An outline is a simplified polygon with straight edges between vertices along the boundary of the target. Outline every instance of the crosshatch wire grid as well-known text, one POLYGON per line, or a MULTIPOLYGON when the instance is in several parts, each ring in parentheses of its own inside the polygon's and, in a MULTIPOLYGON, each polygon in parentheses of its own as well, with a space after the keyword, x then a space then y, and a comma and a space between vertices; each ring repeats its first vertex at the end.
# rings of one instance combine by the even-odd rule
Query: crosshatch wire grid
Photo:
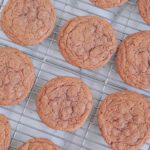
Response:
MULTIPOLYGON (((10 150, 14 150, 24 142, 29 139, 35 137, 42 137, 50 139, 54 142, 63 150, 110 150, 110 147, 106 144, 99 131, 97 124, 97 109, 101 101, 105 97, 111 93, 121 90, 126 89, 133 90, 143 94, 149 98, 150 98, 150 90, 140 90, 129 86, 124 83, 123 82, 115 71, 114 58, 104 67, 94 71, 83 70, 76 67, 70 65, 65 61, 61 55, 57 46, 57 36, 58 32, 65 21, 71 18, 76 16, 87 15, 97 15, 102 17, 106 19, 111 23, 116 32, 118 43, 128 35, 137 32, 141 30, 150 30, 150 26, 146 25, 141 18, 138 13, 137 5, 135 0, 131 0, 126 4, 120 7, 106 10, 98 8, 94 6, 87 0, 53 0, 55 7, 57 11, 57 20, 55 29, 50 37, 46 40, 40 44, 36 46, 24 47, 17 45, 9 40, 4 33, 0 29, 0 46, 9 46, 17 48, 29 55, 32 59, 35 67, 36 73, 36 78, 35 83, 28 97, 25 101, 18 105, 10 107, 0 107, 0 112, 6 115, 10 120, 11 125, 12 129, 12 137, 11 141, 10 150), (43 84, 48 80, 59 75, 64 75, 76 77, 80 78, 85 81, 93 92, 94 102, 94 106, 92 112, 84 126, 75 132, 62 132, 50 129, 43 124, 40 120, 35 110, 35 98, 38 91, 43 84)), ((140 149, 142 150, 150 150, 150 140, 140 149)), ((6 3, 7 0, 0 0, 0 12, 1 12, 6 3)))

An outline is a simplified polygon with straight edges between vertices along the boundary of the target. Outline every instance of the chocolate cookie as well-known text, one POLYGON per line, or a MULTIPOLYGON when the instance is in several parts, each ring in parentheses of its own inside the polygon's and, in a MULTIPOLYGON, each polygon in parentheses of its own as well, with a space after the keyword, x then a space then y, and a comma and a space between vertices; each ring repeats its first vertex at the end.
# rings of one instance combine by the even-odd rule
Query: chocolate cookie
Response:
POLYGON ((100 130, 107 143, 111 146, 113 150, 138 150, 150 137, 150 104, 148 100, 142 95, 138 94, 134 92, 126 91, 121 91, 123 92, 118 92, 113 94, 109 96, 104 100, 100 106, 98 116, 98 122, 100 130))
POLYGON ((35 79, 34 72, 34 67, 29 57, 16 49, 8 47, 0 47, 0 105, 14 105, 20 102, 25 99, 28 95, 31 89, 34 82, 34 77, 35 79))
POLYGON ((129 36, 124 40, 123 41, 120 46, 116 61, 117 69, 122 79, 127 83, 133 86, 140 88, 150 88, 150 31, 142 31, 129 36))
POLYGON ((95 4, 97 6, 103 8, 110 8, 119 6, 129 1, 127 0, 91 0, 91 2, 95 4))
POLYGON ((140 14, 146 23, 150 25, 150 0, 138 0, 138 6, 140 14))
POLYGON ((11 128, 9 123, 8 120, 4 115, 0 114, 0 150, 8 150, 9 144, 10 144, 11 134, 11 128))
POLYGON ((82 126, 82 125, 90 114, 92 107, 92 95, 90 91, 86 85, 81 80, 77 78, 67 77, 58 77, 51 80, 47 83, 44 86, 40 91, 37 97, 36 103, 37 109, 37 111, 42 121, 46 124, 51 128, 58 130, 67 131, 72 131, 82 126))
POLYGON ((60 48, 61 52, 66 60, 73 65, 86 69, 95 69, 104 66, 110 59, 115 52, 116 50, 116 40, 114 32, 111 25, 106 21, 98 17, 94 16, 83 16, 81 17, 77 17, 72 19, 65 24, 62 28, 59 34, 58 40, 58 44, 60 48))
POLYGON ((17 43, 21 45, 34 45, 40 43, 50 35, 53 29, 55 24, 56 16, 55 11, 52 4, 51 4, 50 0, 9 0, 3 11, 2 16, 2 28, 3 30, 6 34, 12 41, 17 43))
POLYGON ((18 148, 17 150, 59 150, 59 148, 57 148, 57 146, 53 143, 47 139, 41 138, 36 138, 32 139, 28 141, 18 148))

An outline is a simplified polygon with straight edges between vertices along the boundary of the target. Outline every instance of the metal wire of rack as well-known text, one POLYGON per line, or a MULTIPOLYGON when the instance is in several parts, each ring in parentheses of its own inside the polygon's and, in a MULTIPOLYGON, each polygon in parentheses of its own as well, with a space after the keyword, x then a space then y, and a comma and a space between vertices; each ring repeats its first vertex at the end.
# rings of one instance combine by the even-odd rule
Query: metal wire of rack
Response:
MULTIPOLYGON (((32 59, 35 67, 36 73, 36 79, 33 87, 28 97, 25 101, 18 105, 11 107, 0 107, 0 113, 4 113, 10 120, 11 125, 12 129, 12 138, 10 148, 10 150, 14 150, 21 144, 27 140, 33 137, 42 137, 47 138, 53 141, 63 150, 92 150, 96 149, 105 150, 110 150, 109 146, 105 142, 98 129, 97 124, 97 110, 100 103, 103 98, 113 92, 125 89, 133 90, 143 94, 149 98, 150 98, 150 90, 140 90, 129 86, 122 81, 119 76, 115 71, 114 58, 104 67, 99 69, 95 71, 91 71, 80 69, 71 65, 67 63, 61 55, 58 48, 57 43, 57 35, 63 23, 69 19, 76 16, 87 15, 97 15, 106 19, 112 24, 117 36, 118 44, 128 35, 136 32, 142 30, 150 30, 150 26, 146 25, 141 18, 138 13, 137 5, 136 4, 136 0, 131 0, 126 4, 120 7, 106 10, 98 8, 92 5, 89 0, 53 0, 55 7, 57 11, 57 20, 55 29, 50 37, 46 40, 40 44, 36 46, 24 47, 17 45, 9 40, 4 33, 0 29, 0 46, 5 46, 5 45, 17 48, 29 55, 32 59), (35 107, 35 98, 38 91, 43 84, 48 80, 54 77, 60 75, 65 75, 77 77, 81 78, 88 84, 90 88, 93 93, 94 99, 94 106, 92 112, 84 126, 75 132, 63 132, 57 131, 50 129, 43 124, 40 120, 36 112, 35 107)), ((150 150, 150 141, 145 143, 141 149, 142 150, 150 150)), ((1 12, 7 1, 8 0, 0 0, 0 12, 1 12)))

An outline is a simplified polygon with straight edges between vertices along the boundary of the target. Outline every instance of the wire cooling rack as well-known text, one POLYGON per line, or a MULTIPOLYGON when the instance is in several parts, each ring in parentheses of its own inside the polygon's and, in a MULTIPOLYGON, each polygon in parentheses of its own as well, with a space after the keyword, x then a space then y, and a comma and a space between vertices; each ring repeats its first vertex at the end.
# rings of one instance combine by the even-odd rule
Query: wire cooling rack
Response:
MULTIPOLYGON (((17 45, 9 40, 4 33, 0 29, 0 46, 9 46, 17 48, 29 55, 32 59, 35 67, 36 73, 36 78, 35 83, 28 97, 25 101, 18 105, 11 107, 0 107, 0 112, 6 115, 10 120, 11 125, 12 129, 12 137, 11 141, 10 150, 14 150, 20 145, 27 140, 34 137, 42 137, 47 138, 51 140, 57 144, 62 150, 110 150, 110 148, 105 142, 99 131, 97 124, 97 109, 101 101, 105 97, 111 93, 121 90, 126 89, 136 91, 143 94, 149 98, 150 98, 150 90, 140 90, 129 86, 122 81, 119 76, 115 71, 114 58, 104 67, 94 71, 83 70, 68 64, 61 55, 57 46, 57 36, 58 32, 65 21, 71 18, 76 16, 87 15, 97 15, 102 17, 108 20, 112 24, 117 36, 118 43, 119 45, 120 41, 128 35, 137 32, 141 30, 150 30, 150 26, 146 25, 141 18, 138 13, 137 5, 136 4, 136 0, 131 0, 126 4, 120 7, 106 10, 98 8, 94 6, 87 0, 53 0, 55 7, 57 11, 57 20, 55 29, 50 37, 46 40, 40 44, 36 46, 24 47, 17 45), (64 75, 76 77, 80 78, 89 85, 94 97, 94 106, 92 112, 84 126, 75 132, 62 132, 50 129, 43 124, 40 120, 35 110, 35 98, 38 91, 43 84, 50 79, 59 75, 64 75)), ((150 140, 140 149, 142 150, 150 150, 150 140)), ((0 13, 8 0, 0 0, 0 13)))

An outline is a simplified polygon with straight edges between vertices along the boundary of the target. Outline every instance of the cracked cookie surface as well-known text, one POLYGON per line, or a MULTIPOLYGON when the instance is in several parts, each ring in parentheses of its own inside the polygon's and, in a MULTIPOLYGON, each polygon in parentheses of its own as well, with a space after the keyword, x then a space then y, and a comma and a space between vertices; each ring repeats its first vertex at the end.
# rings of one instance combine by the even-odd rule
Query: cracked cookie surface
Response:
POLYGON ((127 0, 91 0, 91 2, 95 4, 97 6, 103 8, 109 8, 116 7, 122 5, 127 2, 129 1, 127 0))
POLYGON ((9 123, 8 120, 4 115, 0 114, 0 150, 8 150, 9 144, 10 144, 11 134, 11 128, 9 123))
POLYGON ((120 46, 116 61, 117 69, 121 77, 124 81, 130 85, 140 88, 150 88, 150 31, 142 31, 129 36, 124 40, 123 41, 120 46))
POLYGON ((17 150, 59 150, 55 144, 49 140, 48 139, 40 138, 36 138, 32 139, 28 141, 19 147, 17 150))
POLYGON ((105 100, 101 103, 98 114, 98 122, 100 130, 107 143, 114 149, 112 150, 138 150, 150 137, 150 104, 149 102, 144 96, 134 92, 126 91, 122 91, 110 95, 105 98, 105 100))
POLYGON ((138 0, 138 6, 140 14, 146 23, 150 25, 150 0, 138 0))
POLYGON ((73 65, 77 66, 84 69, 96 69, 103 66, 109 61, 116 50, 116 40, 114 32, 110 24, 106 21, 98 17, 94 16, 80 16, 82 17, 77 17, 72 19, 65 24, 62 28, 59 34, 58 39, 58 44, 60 48, 61 52, 66 60, 73 65))
POLYGON ((55 11, 50 1, 51 0, 9 0, 5 7, 4 8, 2 15, 2 28, 3 30, 10 39, 18 44, 23 45, 33 45, 37 44, 41 42, 50 35, 53 29, 55 24, 56 16, 55 11))
POLYGON ((34 67, 29 57, 18 50, 13 48, 7 47, 1 47, 0 50, 0 105, 14 105, 24 100, 28 95, 31 89, 34 82, 34 67))
POLYGON ((37 97, 36 103, 37 109, 37 111, 42 121, 46 124, 51 128, 58 130, 67 131, 73 131, 77 129, 82 126, 82 125, 86 120, 90 113, 92 108, 92 95, 90 91, 87 86, 83 83, 83 81, 77 78, 67 77, 58 77, 51 80, 47 83, 44 86, 40 91, 37 97))

